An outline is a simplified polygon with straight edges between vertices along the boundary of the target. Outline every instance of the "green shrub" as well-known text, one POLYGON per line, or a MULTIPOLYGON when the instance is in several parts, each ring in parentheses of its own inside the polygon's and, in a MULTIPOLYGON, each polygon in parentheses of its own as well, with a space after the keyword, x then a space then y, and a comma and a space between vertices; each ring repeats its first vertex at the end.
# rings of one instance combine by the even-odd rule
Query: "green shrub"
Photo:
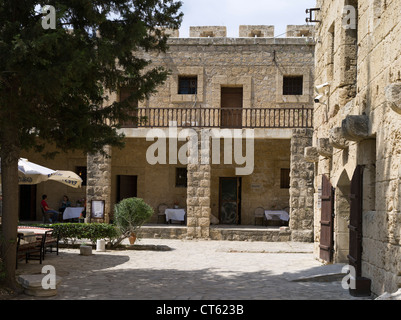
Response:
POLYGON ((122 240, 128 237, 133 233, 134 233, 145 223, 150 219, 154 212, 152 207, 149 206, 143 199, 137 198, 127 198, 115 205, 114 210, 114 222, 118 229, 121 234, 120 238, 115 245, 119 244, 122 240))
POLYGON ((59 236, 60 240, 62 240, 66 243, 70 242, 74 243, 74 239, 86 239, 90 240, 93 244, 100 239, 108 239, 111 241, 119 237, 119 232, 115 226, 110 224, 103 224, 93 223, 89 224, 85 223, 64 223, 60 224, 53 224, 52 227, 54 230, 55 235, 59 236))

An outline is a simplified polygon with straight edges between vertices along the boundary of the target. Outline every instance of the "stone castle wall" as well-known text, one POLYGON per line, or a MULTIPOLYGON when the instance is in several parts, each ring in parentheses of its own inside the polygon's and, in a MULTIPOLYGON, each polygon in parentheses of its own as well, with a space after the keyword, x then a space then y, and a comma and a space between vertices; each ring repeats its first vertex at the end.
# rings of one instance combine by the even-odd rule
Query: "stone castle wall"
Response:
MULTIPOLYGON (((316 32, 316 85, 329 82, 330 86, 325 89, 323 103, 315 104, 315 131, 313 143, 316 148, 326 139, 330 142, 332 149, 328 154, 320 153, 320 159, 316 162, 317 174, 315 181, 315 191, 317 197, 322 174, 326 174, 336 189, 335 259, 345 262, 348 246, 347 230, 349 206, 347 195, 354 170, 357 165, 365 165, 363 184, 363 238, 362 275, 372 280, 372 291, 376 294, 396 291, 401 285, 401 203, 400 199, 401 157, 401 116, 397 110, 399 106, 399 91, 401 80, 400 69, 401 65, 400 56, 401 27, 399 14, 401 7, 400 1, 327 1, 317 0, 317 7, 321 8, 317 15, 318 22, 316 32), (344 27, 351 21, 343 18, 352 11, 346 11, 342 14, 345 4, 354 7, 358 23, 356 29, 344 27)), ((320 218, 320 210, 316 205, 315 220, 320 218)), ((316 224, 315 235, 317 241, 320 227, 316 224)))

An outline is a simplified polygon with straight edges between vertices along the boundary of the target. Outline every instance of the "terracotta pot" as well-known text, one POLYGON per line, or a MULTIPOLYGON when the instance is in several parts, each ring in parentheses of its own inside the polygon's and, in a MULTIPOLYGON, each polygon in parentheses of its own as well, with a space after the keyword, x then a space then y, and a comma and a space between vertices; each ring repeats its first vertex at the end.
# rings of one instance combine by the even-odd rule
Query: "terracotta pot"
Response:
POLYGON ((133 233, 131 233, 131 236, 129 238, 130 244, 133 245, 135 243, 136 239, 136 235, 133 233))

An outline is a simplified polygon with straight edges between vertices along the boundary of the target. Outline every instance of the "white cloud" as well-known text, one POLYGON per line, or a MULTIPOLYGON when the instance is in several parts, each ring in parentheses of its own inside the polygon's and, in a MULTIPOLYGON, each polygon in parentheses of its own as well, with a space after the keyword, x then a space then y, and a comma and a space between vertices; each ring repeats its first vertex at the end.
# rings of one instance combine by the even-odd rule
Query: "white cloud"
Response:
POLYGON ((278 36, 285 32, 286 25, 295 24, 305 24, 306 15, 305 10, 316 6, 316 0, 183 0, 183 5, 182 9, 184 17, 180 32, 180 37, 189 37, 189 26, 210 26, 214 25, 227 27, 227 35, 230 37, 237 37, 238 33, 239 25, 275 25, 275 36, 278 36))

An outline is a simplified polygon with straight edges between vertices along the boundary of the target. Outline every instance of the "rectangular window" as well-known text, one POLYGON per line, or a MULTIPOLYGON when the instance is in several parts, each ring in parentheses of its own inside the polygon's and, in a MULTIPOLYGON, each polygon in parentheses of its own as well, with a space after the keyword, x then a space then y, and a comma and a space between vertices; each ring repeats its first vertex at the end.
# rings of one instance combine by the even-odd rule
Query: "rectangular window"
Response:
POLYGON ((284 76, 283 79, 283 95, 302 95, 303 93, 303 76, 284 76))
POLYGON ((178 94, 197 94, 197 76, 179 76, 178 81, 178 94))
POLYGON ((77 166, 76 169, 75 173, 79 175, 83 181, 82 184, 82 186, 86 186, 87 184, 87 167, 85 166, 77 166))
POLYGON ((285 169, 281 169, 280 180, 280 188, 283 189, 289 189, 290 187, 290 169, 284 168, 285 169))
POLYGON ((182 187, 186 188, 187 186, 187 168, 176 168, 176 187, 182 187))

